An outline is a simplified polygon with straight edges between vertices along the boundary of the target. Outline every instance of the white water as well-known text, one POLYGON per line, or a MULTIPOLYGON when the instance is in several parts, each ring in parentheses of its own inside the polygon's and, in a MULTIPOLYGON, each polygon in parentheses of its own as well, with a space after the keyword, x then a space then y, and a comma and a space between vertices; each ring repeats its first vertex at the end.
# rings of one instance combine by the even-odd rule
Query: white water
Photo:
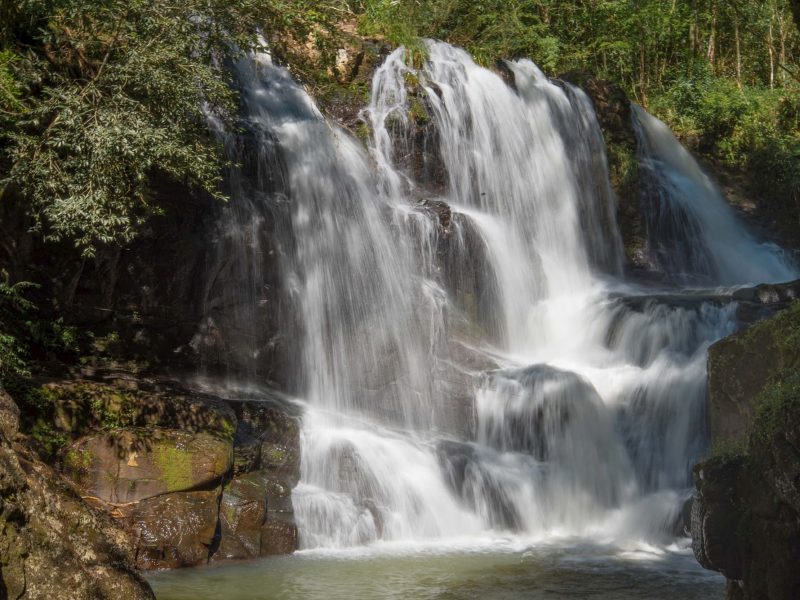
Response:
POLYGON ((687 150, 682 146, 665 124, 634 104, 633 109, 644 170, 652 181, 648 223, 650 230, 650 253, 654 260, 676 280, 684 283, 717 284, 729 285, 783 282, 798 277, 797 268, 779 247, 772 244, 759 243, 738 220, 718 189, 687 150))
MULTIPOLYGON (((476 65, 466 53, 443 43, 429 42, 429 63, 415 72, 439 137, 437 151, 447 177, 445 197, 438 198, 401 168, 397 148, 408 150, 412 132, 403 49, 396 51, 375 74, 372 100, 365 114, 374 134, 368 152, 319 113, 306 93, 284 71, 261 59, 240 65, 248 124, 260 137, 265 166, 281 165, 281 192, 265 199, 287 216, 280 244, 282 277, 297 311, 296 388, 308 405, 303 421, 301 481, 292 498, 304 548, 346 548, 383 541, 410 542, 463 538, 556 539, 578 537, 605 543, 668 543, 688 485, 690 467, 704 452, 705 351, 711 342, 735 330, 735 306, 697 300, 673 307, 608 277, 620 273, 621 247, 601 137, 589 100, 576 88, 552 84, 529 60, 509 63, 515 90, 494 73, 476 65), (453 218, 445 229, 429 207, 450 204, 453 218)), ((742 250, 749 258, 757 247, 742 250)))

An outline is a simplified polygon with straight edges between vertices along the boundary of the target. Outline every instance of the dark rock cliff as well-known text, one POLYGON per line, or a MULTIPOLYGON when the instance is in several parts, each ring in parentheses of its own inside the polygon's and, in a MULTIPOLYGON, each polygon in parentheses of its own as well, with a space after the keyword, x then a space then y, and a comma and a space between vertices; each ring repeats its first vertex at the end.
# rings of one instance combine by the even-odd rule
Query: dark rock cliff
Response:
POLYGON ((796 303, 776 315, 720 342, 711 348, 709 361, 710 421, 715 456, 694 468, 696 491, 692 514, 693 547, 698 561, 707 568, 718 571, 728 577, 728 599, 787 600, 800 598, 800 374, 800 303, 796 303))

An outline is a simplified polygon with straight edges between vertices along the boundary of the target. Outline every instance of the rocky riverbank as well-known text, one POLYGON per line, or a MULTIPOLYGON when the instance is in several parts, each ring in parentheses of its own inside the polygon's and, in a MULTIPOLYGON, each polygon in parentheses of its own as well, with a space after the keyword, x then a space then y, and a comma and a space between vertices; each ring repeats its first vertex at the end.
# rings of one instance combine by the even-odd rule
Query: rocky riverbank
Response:
POLYGON ((129 379, 109 382, 81 380, 52 381, 20 390, 22 413, 9 395, 3 393, 2 486, 3 547, 0 580, 9 598, 152 598, 136 571, 199 565, 223 559, 244 559, 294 552, 298 542, 290 495, 299 478, 299 433, 297 409, 281 398, 229 399, 180 388, 174 385, 129 379), (60 569, 74 586, 45 593, 51 587, 60 585, 60 569), (48 459, 46 466, 31 446, 48 459), (20 421, 31 437, 20 434, 20 421))

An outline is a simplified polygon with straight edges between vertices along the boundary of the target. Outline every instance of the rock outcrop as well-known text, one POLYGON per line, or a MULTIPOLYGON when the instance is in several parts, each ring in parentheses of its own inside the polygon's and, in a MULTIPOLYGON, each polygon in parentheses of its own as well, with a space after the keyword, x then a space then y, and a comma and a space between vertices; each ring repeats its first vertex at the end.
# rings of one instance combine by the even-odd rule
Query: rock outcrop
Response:
MULTIPOLYGON (((742 446, 747 442, 753 426, 756 407, 760 393, 770 379, 782 371, 800 368, 800 334, 792 333, 800 319, 800 302, 769 320, 759 322, 737 334, 721 340, 709 349, 708 371, 709 381, 709 423, 712 444, 742 446)), ((741 291, 740 295, 757 297, 763 294, 778 297, 779 286, 761 286, 741 291)))
POLYGON ((110 516, 89 506, 73 490, 51 467, 45 464, 21 442, 25 439, 18 432, 19 411, 13 400, 0 387, 0 598, 18 599, 89 600, 154 600, 154 595, 147 584, 134 570, 134 548, 130 539, 110 516))
POLYGON ((800 302, 784 311, 714 345, 709 353, 711 433, 716 455, 693 469, 696 490, 692 513, 693 548, 698 561, 707 568, 718 571, 728 577, 728 599, 788 600, 800 597, 800 443, 800 302))
POLYGON ((63 446, 54 454, 54 462, 84 500, 110 514, 127 533, 135 566, 143 570, 201 565, 211 560, 252 558, 294 552, 298 543, 290 495, 299 480, 299 428, 293 408, 276 398, 238 401, 186 390, 171 384, 127 380, 127 387, 93 381, 52 382, 25 392, 26 420, 45 453, 48 447, 37 424, 49 418, 53 427, 44 431, 63 446))

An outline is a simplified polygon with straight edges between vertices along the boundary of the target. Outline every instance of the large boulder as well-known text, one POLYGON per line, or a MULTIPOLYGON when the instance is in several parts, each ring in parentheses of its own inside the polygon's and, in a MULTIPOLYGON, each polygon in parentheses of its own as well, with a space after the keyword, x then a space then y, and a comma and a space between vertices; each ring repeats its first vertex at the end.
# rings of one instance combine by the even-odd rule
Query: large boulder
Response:
MULTIPOLYGON (((119 374, 113 384, 90 381, 56 381, 31 389, 26 394, 30 414, 27 424, 34 433, 44 431, 63 444, 54 461, 86 500, 118 519, 130 536, 137 566, 142 569, 169 568, 198 565, 211 559, 248 558, 297 550, 297 537, 291 495, 300 478, 299 413, 290 403, 266 393, 261 400, 236 401, 185 389, 172 382, 149 381, 119 374)), ((9 411, 0 423, 14 423, 15 413, 9 411)))
POLYGON ((233 441, 202 432, 198 433, 176 430, 129 428, 96 433, 80 438, 66 449, 64 461, 64 471, 79 487, 84 494, 112 504, 136 502, 159 495, 218 486, 231 469, 233 462, 233 441))
POLYGON ((109 599, 154 600, 154 596, 148 585, 133 569, 133 547, 129 538, 108 515, 89 506, 47 465, 23 446, 11 441, 16 435, 14 422, 19 410, 0 387, 0 515, 0 598, 14 599, 95 600, 109 599))
POLYGON ((126 518, 136 544, 136 565, 141 569, 156 569, 194 566, 206 563, 216 551, 219 544, 218 519, 221 487, 212 490, 166 494, 139 502, 127 512, 126 518))
POLYGON ((275 401, 231 402, 239 421, 235 437, 241 444, 235 445, 236 461, 236 476, 225 486, 220 507, 221 543, 214 559, 238 559, 290 553, 299 547, 291 495, 300 478, 300 432, 297 417, 290 407, 275 401))

